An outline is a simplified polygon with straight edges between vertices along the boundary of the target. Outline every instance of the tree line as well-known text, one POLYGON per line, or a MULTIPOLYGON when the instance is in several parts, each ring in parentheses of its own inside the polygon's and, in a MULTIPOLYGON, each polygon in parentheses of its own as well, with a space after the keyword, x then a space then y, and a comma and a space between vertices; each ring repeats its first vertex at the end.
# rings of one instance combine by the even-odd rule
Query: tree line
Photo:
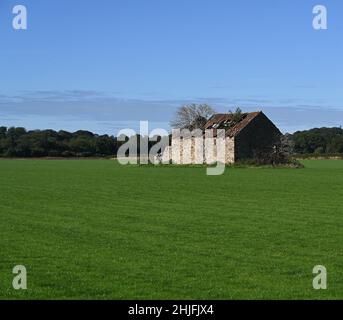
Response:
MULTIPOLYGON (((89 157, 105 157, 116 156, 119 149, 129 138, 118 139, 117 137, 106 135, 99 135, 88 131, 80 130, 72 133, 64 130, 57 131, 51 130, 27 130, 21 127, 0 127, 0 156, 3 157, 89 157)), ((148 137, 142 137, 137 135, 138 144, 142 138, 148 140, 149 149, 161 139, 154 141, 149 140, 148 137)), ((137 153, 140 154, 139 143, 137 153)))
POLYGON ((299 154, 329 155, 332 154, 343 154, 343 129, 338 127, 332 128, 316 128, 308 130, 302 131, 298 131, 291 135, 288 136, 292 144, 292 153, 299 154))
MULTIPOLYGON (((57 131, 51 130, 32 130, 30 131, 20 127, 0 127, 0 157, 99 157, 116 156, 119 148, 126 141, 119 141, 117 137, 106 135, 98 135, 88 131, 80 130, 72 133, 64 130, 57 131)), ((310 130, 302 131, 298 131, 293 134, 286 134, 283 140, 288 149, 290 154, 312 154, 316 155, 335 154, 343 154, 343 128, 316 128, 310 130)), ((149 141, 149 149, 157 142, 149 141)), ((139 143, 141 138, 138 134, 137 138, 139 143)))

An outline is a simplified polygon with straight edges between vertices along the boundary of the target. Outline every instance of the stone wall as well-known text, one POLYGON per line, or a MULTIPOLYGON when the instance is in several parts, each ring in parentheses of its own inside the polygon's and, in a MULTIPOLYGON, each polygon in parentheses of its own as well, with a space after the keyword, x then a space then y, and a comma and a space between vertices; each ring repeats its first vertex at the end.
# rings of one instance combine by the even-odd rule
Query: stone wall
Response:
POLYGON ((171 146, 167 146, 163 152, 162 155, 162 159, 161 159, 163 164, 169 164, 172 158, 172 148, 171 146))
POLYGON ((235 163, 235 138, 226 137, 226 154, 225 163, 227 164, 231 164, 235 163))
MULTIPOLYGON (((162 163, 168 163, 172 161, 173 164, 213 164, 217 162, 217 144, 218 142, 216 138, 203 140, 199 139, 191 138, 187 138, 183 139, 172 139, 172 146, 167 147, 163 153, 162 158, 162 163)), ((224 154, 220 154, 218 158, 219 162, 221 160, 228 164, 235 162, 235 143, 234 138, 227 137, 225 140, 224 154)))
POLYGON ((238 161, 248 159, 261 160, 270 158, 270 154, 276 149, 280 147, 282 134, 274 124, 262 113, 261 113, 254 118, 240 131, 232 138, 226 136, 225 143, 225 151, 217 156, 217 144, 222 142, 216 138, 201 140, 198 144, 199 138, 173 138, 171 147, 167 147, 162 157, 163 163, 168 163, 172 160, 173 164, 213 164, 219 161, 228 164, 234 163, 238 161))

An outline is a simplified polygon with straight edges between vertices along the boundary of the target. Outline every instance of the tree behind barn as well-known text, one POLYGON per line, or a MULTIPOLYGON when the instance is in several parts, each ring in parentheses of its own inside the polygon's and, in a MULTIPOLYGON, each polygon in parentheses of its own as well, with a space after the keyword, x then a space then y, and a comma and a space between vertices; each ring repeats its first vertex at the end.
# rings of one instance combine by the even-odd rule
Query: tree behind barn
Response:
POLYGON ((179 108, 176 113, 175 118, 171 122, 171 127, 179 129, 187 129, 191 130, 198 129, 203 129, 207 121, 216 113, 214 109, 210 106, 206 104, 191 104, 189 105, 184 105, 179 108))

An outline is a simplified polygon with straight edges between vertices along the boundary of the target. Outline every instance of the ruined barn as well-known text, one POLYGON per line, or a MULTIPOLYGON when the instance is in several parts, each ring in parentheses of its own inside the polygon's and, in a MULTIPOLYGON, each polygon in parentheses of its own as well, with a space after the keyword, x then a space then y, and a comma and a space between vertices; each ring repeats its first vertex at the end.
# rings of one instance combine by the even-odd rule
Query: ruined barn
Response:
POLYGON ((204 142, 199 148, 199 144, 194 137, 182 136, 173 136, 171 145, 165 149, 161 160, 166 163, 171 161, 176 164, 208 164, 215 163, 220 157, 227 164, 231 164, 239 161, 252 160, 265 163, 272 162, 274 155, 278 152, 281 147, 281 141, 282 133, 266 115, 261 111, 257 112, 243 113, 239 115, 229 114, 216 114, 206 123, 203 133, 204 138, 206 132, 212 132, 213 136, 213 143, 204 142), (216 135, 219 129, 225 129, 225 148, 220 150, 226 155, 217 155, 217 139, 216 135))

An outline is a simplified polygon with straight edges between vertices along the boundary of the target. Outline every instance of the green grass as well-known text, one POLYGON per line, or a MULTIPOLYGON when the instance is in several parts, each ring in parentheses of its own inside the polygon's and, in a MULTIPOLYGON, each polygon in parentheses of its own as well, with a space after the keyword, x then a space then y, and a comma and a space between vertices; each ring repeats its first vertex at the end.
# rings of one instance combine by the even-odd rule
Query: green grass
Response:
POLYGON ((122 166, 111 160, 76 161, 2 160, 0 166, 0 298, 11 299, 17 298, 26 299, 44 298, 49 299, 260 299, 314 299, 343 298, 343 161, 304 161, 306 169, 228 168, 223 176, 205 176, 205 168, 122 166), (16 291, 12 289, 12 268, 19 264, 26 265, 28 272, 28 291, 16 291), (320 263, 328 269, 328 289, 316 291, 312 287, 312 268, 320 263))

